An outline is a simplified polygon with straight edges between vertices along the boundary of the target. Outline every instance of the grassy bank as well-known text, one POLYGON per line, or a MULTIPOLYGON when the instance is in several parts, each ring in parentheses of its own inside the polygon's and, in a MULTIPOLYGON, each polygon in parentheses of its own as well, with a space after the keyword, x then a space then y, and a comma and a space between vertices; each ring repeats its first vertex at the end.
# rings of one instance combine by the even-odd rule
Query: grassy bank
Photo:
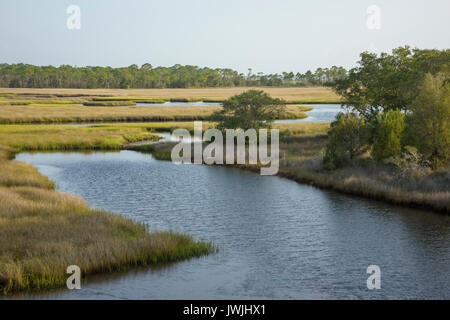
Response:
MULTIPOLYGON (((99 104, 95 106, 61 105, 58 104, 52 105, 41 104, 37 105, 15 106, 7 105, 0 106, 0 124, 42 123, 63 123, 98 122, 139 122, 178 121, 208 120, 214 111, 220 110, 221 106, 197 106, 163 107, 159 106, 145 107, 127 107, 101 106, 104 105, 121 105, 120 103, 108 102, 92 102, 88 104, 99 104)), ((300 119, 308 117, 304 111, 309 111, 311 107, 289 105, 287 109, 286 119, 300 119)))
POLYGON ((427 209, 450 214, 450 191, 448 181, 447 172, 433 172, 405 171, 395 167, 381 164, 364 157, 347 166, 337 170, 329 171, 322 169, 322 159, 328 136, 319 134, 312 136, 301 136, 288 138, 280 146, 281 161, 279 175, 301 183, 305 183, 322 188, 330 189, 349 194, 361 196, 394 204, 427 209))
MULTIPOLYGON (((329 127, 329 123, 296 123, 294 124, 278 124, 279 129, 288 131, 283 137, 280 143, 280 167, 278 175, 289 179, 323 188, 330 189, 349 194, 361 196, 394 204, 427 209, 445 213, 450 213, 450 192, 447 172, 415 171, 406 172, 395 167, 381 164, 364 157, 341 169, 329 171, 322 168, 322 158, 328 137, 326 133, 329 127)), ((170 160, 170 153, 174 143, 164 143, 164 144, 132 146, 133 150, 153 153, 158 160, 170 160)), ((259 172, 259 166, 239 166, 239 168, 259 172)))
POLYGON ((26 89, 0 88, 0 95, 12 95, 25 94, 30 95, 37 94, 60 98, 77 97, 75 98, 116 97, 127 97, 151 99, 151 100, 158 99, 165 101, 172 99, 186 99, 194 101, 199 100, 218 101, 222 101, 234 95, 239 94, 250 89, 256 89, 263 90, 273 97, 282 98, 290 103, 338 103, 341 99, 330 88, 322 87, 283 88, 269 87, 234 87, 232 88, 200 88, 196 89, 192 88, 184 89, 26 89))
POLYGON ((160 138, 150 132, 151 127, 145 126, 130 126, 124 125, 120 126, 108 125, 87 127, 48 125, 4 125, 0 127, 0 145, 7 146, 19 151, 32 150, 114 150, 121 149, 124 144, 145 140, 157 140, 160 138))
POLYGON ((132 221, 121 216, 89 208, 83 200, 75 196, 56 192, 52 181, 43 176, 31 165, 15 161, 11 161, 15 152, 32 149, 38 150, 51 148, 68 149, 91 147, 102 149, 115 148, 118 143, 128 141, 127 135, 132 138, 135 134, 145 133, 132 128, 118 130, 113 128, 99 130, 95 129, 59 127, 53 128, 34 126, 1 126, 0 140, 0 293, 7 294, 23 291, 48 289, 65 286, 67 278, 66 269, 69 265, 78 265, 84 275, 125 270, 131 267, 167 263, 207 254, 217 250, 211 243, 195 241, 187 235, 170 232, 149 232, 147 226, 132 221), (15 150, 4 146, 4 144, 14 145, 15 150), (33 136, 38 140, 30 141, 33 136), (66 135, 61 137, 66 130, 66 135))

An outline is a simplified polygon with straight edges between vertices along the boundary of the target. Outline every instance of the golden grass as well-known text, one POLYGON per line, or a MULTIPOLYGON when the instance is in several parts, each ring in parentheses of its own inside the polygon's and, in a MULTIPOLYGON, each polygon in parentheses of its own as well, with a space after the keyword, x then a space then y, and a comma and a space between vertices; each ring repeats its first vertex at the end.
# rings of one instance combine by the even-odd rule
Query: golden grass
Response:
POLYGON ((8 146, 17 150, 96 150, 100 149, 105 150, 117 150, 127 143, 145 140, 157 140, 159 138, 150 132, 153 127, 146 125, 125 125, 107 125, 87 127, 54 125, 6 125, 0 126, 0 145, 8 146))
POLYGON ((272 96, 278 98, 282 98, 289 102, 295 101, 299 103, 314 102, 330 103, 340 101, 340 99, 330 88, 324 87, 279 88, 269 87, 235 87, 231 88, 220 88, 178 89, 26 89, 0 88, 0 94, 5 94, 9 93, 16 94, 35 94, 71 96, 76 95, 106 96, 121 97, 140 97, 166 99, 182 98, 198 100, 199 98, 213 100, 222 100, 251 89, 256 89, 263 90, 272 96))
MULTIPOLYGON (((166 263, 210 253, 216 250, 213 244, 201 241, 197 242, 187 235, 170 232, 149 232, 146 226, 117 215, 92 209, 81 199, 72 195, 55 192, 53 183, 43 176, 34 168, 27 164, 10 160, 15 151, 7 147, 0 146, 0 293, 7 294, 19 291, 39 290, 65 286, 67 278, 66 270, 69 265, 78 265, 84 275, 122 270, 135 266, 145 266, 161 263, 166 263)), ((54 139, 54 135, 47 134, 47 138, 54 139)), ((23 135, 25 130, 16 129, 23 135)))
POLYGON ((71 265, 78 265, 84 275, 121 270, 134 266, 166 263, 206 254, 214 250, 213 246, 209 243, 194 241, 187 235, 164 232, 149 233, 147 227, 133 222, 120 216, 100 211, 91 210, 84 201, 74 196, 49 190, 32 187, 20 187, 6 188, 0 187, 0 290, 5 294, 18 291, 44 289, 64 286, 67 278, 66 268, 71 265))
MULTIPOLYGON (((36 106, 31 105, 23 106, 12 106, 6 105, 0 106, 0 124, 37 123, 59 123, 64 122, 68 123, 85 122, 124 122, 165 121, 181 121, 208 120, 214 111, 221 110, 221 106, 197 106, 163 107, 159 106, 141 107, 113 107, 61 105, 54 105, 50 106, 43 104, 36 106)), ((287 110, 289 119, 296 118, 300 119, 306 117, 304 111, 308 111, 310 107, 288 105, 287 110)))
POLYGON ((330 123, 328 122, 298 122, 294 123, 275 123, 271 126, 282 131, 288 131, 291 136, 303 135, 307 135, 326 134, 330 128, 330 123))
POLYGON ((412 174, 404 175, 394 168, 390 168, 369 160, 353 163, 339 170, 329 171, 323 170, 321 163, 328 136, 321 134, 289 137, 280 145, 280 166, 279 175, 299 182, 313 185, 318 187, 330 189, 345 193, 362 196, 395 204, 431 209, 437 211, 450 213, 450 192, 447 180, 442 178, 440 174, 426 174, 418 175, 412 174))
MULTIPOLYGON (((372 161, 363 161, 350 164, 346 167, 335 171, 327 171, 322 168, 322 159, 328 137, 326 133, 329 129, 330 123, 283 123, 272 126, 281 130, 288 130, 287 134, 281 136, 280 145, 280 167, 278 175, 300 182, 345 193, 352 194, 401 205, 424 208, 446 213, 450 213, 450 190, 445 176, 446 172, 427 174, 404 174, 393 168, 384 166, 372 161)), ((175 143, 166 143, 162 144, 131 146, 132 150, 151 152, 158 160, 170 160, 171 149, 175 143)), ((259 166, 238 166, 243 169, 259 172, 259 166)), ((192 123, 178 123, 178 127, 183 127, 189 130, 193 129, 192 123)), ((172 129, 176 127, 175 123, 170 123, 165 129, 172 129)), ((203 129, 213 126, 215 124, 207 124, 203 129)))
POLYGON ((49 189, 53 189, 55 184, 46 177, 41 175, 37 175, 35 171, 34 167, 29 164, 20 162, 5 161, 4 163, 0 163, 0 186, 8 187, 17 186, 28 186, 49 189))

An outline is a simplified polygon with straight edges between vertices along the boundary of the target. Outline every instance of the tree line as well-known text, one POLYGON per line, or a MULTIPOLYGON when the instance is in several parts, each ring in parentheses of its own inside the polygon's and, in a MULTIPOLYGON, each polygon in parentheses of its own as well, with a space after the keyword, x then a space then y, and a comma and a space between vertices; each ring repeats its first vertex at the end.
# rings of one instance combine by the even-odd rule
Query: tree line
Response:
POLYGON ((248 69, 248 73, 244 74, 228 68, 211 68, 177 64, 170 67, 154 67, 149 63, 145 63, 140 67, 134 64, 130 66, 117 68, 96 66, 74 67, 69 65, 53 66, 38 66, 19 63, 21 64, 0 64, 0 87, 23 88, 180 88, 213 87, 264 86, 296 86, 327 85, 339 79, 344 79, 347 75, 347 71, 344 67, 318 68, 314 71, 308 71, 304 73, 284 72, 280 74, 265 74, 261 72, 253 73, 252 69, 248 69))

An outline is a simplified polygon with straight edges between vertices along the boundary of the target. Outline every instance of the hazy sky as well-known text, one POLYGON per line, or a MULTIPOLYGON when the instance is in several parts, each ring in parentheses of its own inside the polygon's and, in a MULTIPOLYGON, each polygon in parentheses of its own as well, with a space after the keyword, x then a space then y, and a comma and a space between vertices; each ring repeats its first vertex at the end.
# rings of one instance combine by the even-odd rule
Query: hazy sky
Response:
POLYGON ((40 65, 56 65, 67 64, 80 66, 93 65, 126 66, 148 62, 155 66, 170 66, 177 63, 213 67, 228 67, 244 72, 250 67, 255 72, 303 71, 335 65, 353 66, 358 59, 359 53, 366 50, 378 51, 389 51, 393 48, 404 45, 422 48, 450 48, 450 0, 444 0, 288 0, 70 0, 0 0, 0 63, 26 63, 40 65), (70 4, 79 5, 81 12, 81 29, 69 30, 66 25, 69 15, 66 10, 70 4), (377 5, 380 9, 380 20, 367 12, 367 7, 377 5), (368 29, 367 20, 371 26, 379 20, 381 29, 368 29))

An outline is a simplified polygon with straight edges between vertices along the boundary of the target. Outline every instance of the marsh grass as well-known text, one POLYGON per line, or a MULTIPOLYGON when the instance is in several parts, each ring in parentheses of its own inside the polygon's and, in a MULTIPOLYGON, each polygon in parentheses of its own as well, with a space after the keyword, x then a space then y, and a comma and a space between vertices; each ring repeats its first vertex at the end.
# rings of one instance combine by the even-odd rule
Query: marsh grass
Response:
MULTIPOLYGON (((12 106, 8 105, 0 106, 0 124, 43 123, 63 123, 98 122, 148 122, 171 121, 180 121, 209 120, 214 111, 221 110, 221 106, 183 106, 163 107, 159 106, 143 107, 103 107, 67 105, 55 105, 49 106, 44 104, 39 106, 27 105, 29 106, 12 106)), ((288 106, 285 119, 301 119, 307 117, 304 112, 309 110, 309 107, 301 106, 288 106)), ((112 102, 97 102, 100 104, 107 104, 112 102)), ((114 102, 115 105, 121 105, 121 102, 114 102)))
MULTIPOLYGON (((278 175, 299 182, 322 188, 331 189, 341 192, 356 195, 400 205, 429 209, 440 212, 450 213, 450 177, 447 171, 430 173, 418 172, 409 172, 405 174, 397 168, 380 164, 364 156, 358 159, 339 170, 329 171, 322 168, 322 160, 328 137, 326 133, 329 129, 330 123, 278 123, 273 126, 288 132, 280 137, 280 167, 278 175)), ((172 147, 177 143, 161 143, 154 145, 148 145, 132 146, 133 150, 152 153, 157 160, 170 160, 172 147)), ((256 165, 235 165, 234 167, 252 171, 259 172, 260 167, 256 165)), ((192 130, 192 126, 184 125, 188 130, 192 130)))
POLYGON ((155 103, 153 104, 164 103, 170 101, 170 99, 168 98, 161 98, 141 97, 99 97, 92 99, 95 101, 129 101, 137 103, 148 103, 150 104, 155 103))
POLYGON ((116 150, 121 149, 124 144, 145 140, 156 140, 160 138, 152 133, 152 126, 136 125, 105 125, 89 127, 46 125, 5 125, 0 127, 0 145, 6 146, 16 150, 25 151, 78 150, 116 150))
POLYGON ((136 102, 132 101, 92 101, 90 102, 86 102, 82 104, 85 106, 109 106, 135 106, 136 104, 136 102))
MULTIPOLYGON (((83 275, 126 270, 136 266, 147 266, 173 262, 214 252, 218 249, 209 242, 195 241, 188 235, 171 232, 150 232, 146 225, 134 222, 121 216, 89 208, 83 200, 73 195, 56 192, 52 181, 40 174, 35 168, 28 164, 11 160, 16 152, 26 149, 38 149, 44 146, 72 147, 80 141, 98 134, 106 140, 117 139, 117 135, 123 135, 120 141, 132 141, 149 137, 150 132, 144 132, 145 128, 126 128, 107 128, 97 129, 59 127, 53 128, 34 126, 2 126, 0 137, 0 293, 9 294, 16 292, 49 289, 65 286, 67 278, 66 270, 69 265, 79 265, 83 275), (16 150, 1 145, 8 142, 16 146, 16 150), (59 142, 51 141, 61 136, 65 136, 59 142), (40 141, 30 141, 34 136, 36 140, 41 133, 40 141), (15 139, 25 139, 20 142, 15 139)), ((109 149, 109 143, 104 144, 100 142, 97 147, 109 149)))
POLYGON ((162 99, 162 100, 182 98, 191 99, 200 99, 204 101, 216 102, 220 102, 234 95, 239 94, 250 89, 263 90, 273 97, 283 99, 290 103, 331 103, 340 101, 340 97, 327 87, 283 87, 279 88, 273 87, 232 87, 228 88, 203 88, 171 89, 16 89, 8 88, 0 89, 0 93, 19 95, 25 93, 31 95, 51 95, 61 97, 93 97, 95 98, 100 96, 117 98, 118 97, 126 97, 152 99, 162 99))
POLYGON ((42 105, 40 104, 47 105, 71 105, 80 103, 79 101, 59 100, 18 100, 13 99, 9 100, 0 100, 0 101, 10 105, 42 105))
POLYGON ((0 289, 4 294, 27 290, 39 290, 65 286, 67 277, 66 268, 70 265, 78 265, 84 275, 125 270, 131 267, 167 263, 207 254, 216 250, 211 243, 195 241, 187 235, 170 232, 158 232, 150 233, 146 226, 117 215, 89 209, 85 202, 74 196, 60 193, 50 190, 32 187, 18 187, 6 188, 0 187, 0 289))
POLYGON ((280 166, 279 175, 301 183, 305 183, 322 188, 332 189, 337 191, 406 206, 430 209, 446 213, 450 213, 450 194, 448 173, 444 172, 433 174, 416 174, 411 172, 404 176, 399 169, 381 164, 364 157, 358 159, 341 169, 330 171, 322 169, 322 159, 328 136, 323 134, 315 134, 315 135, 291 137, 286 138, 280 145, 280 166))

